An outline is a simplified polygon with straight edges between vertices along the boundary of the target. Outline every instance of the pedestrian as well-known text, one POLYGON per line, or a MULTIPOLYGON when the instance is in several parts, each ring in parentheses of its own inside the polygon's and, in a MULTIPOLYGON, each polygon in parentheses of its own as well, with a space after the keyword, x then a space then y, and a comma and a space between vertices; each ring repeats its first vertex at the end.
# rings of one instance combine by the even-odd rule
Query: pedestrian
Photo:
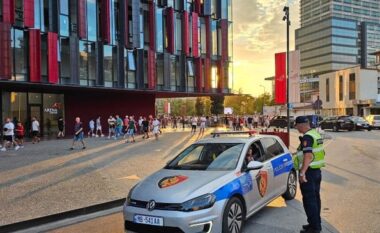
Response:
POLYGON ((136 125, 134 119, 134 118, 132 115, 128 121, 126 136, 127 134, 127 137, 126 143, 130 142, 129 141, 129 137, 132 137, 132 142, 136 142, 135 141, 134 135, 136 131, 136 125))
POLYGON ((64 126, 65 124, 62 116, 58 118, 58 133, 57 138, 63 138, 64 136, 64 126))
POLYGON ((88 137, 93 137, 95 134, 95 122, 92 118, 89 122, 89 128, 88 137))
POLYGON ((177 117, 176 116, 172 116, 174 117, 171 119, 173 119, 172 123, 172 127, 173 129, 177 129, 177 117))
POLYGON ((15 140, 17 144, 20 148, 24 148, 24 141, 25 131, 24 127, 21 122, 18 122, 15 130, 16 138, 15 140))
POLYGON ((144 134, 143 139, 148 139, 149 137, 149 133, 148 135, 149 131, 149 122, 146 117, 144 117, 142 123, 143 130, 144 134))
POLYGON ((138 122, 139 130, 139 134, 144 134, 144 131, 142 123, 143 122, 143 118, 144 117, 140 116, 138 122))
POLYGON ((104 134, 102 132, 101 117, 99 115, 98 118, 96 120, 96 133, 95 131, 96 137, 104 137, 104 134), (99 136, 98 134, 99 132, 99 136))
POLYGON ((111 115, 108 119, 107 123, 108 121, 109 130, 108 139, 112 138, 110 137, 112 136, 116 141, 115 130, 116 119, 111 115))
POLYGON ((323 147, 323 140, 320 134, 316 130, 311 128, 307 116, 298 116, 295 121, 295 126, 298 131, 303 134, 302 139, 300 136, 301 143, 297 150, 297 155, 294 160, 294 167, 299 170, 299 177, 300 187, 303 198, 303 205, 307 218, 308 224, 302 226, 301 233, 318 233, 322 231, 320 214, 321 210, 320 187, 322 177, 321 172, 321 168, 325 166, 325 160, 324 162, 325 153, 323 147))
POLYGON ((32 142, 34 145, 37 141, 38 144, 40 141, 39 135, 40 129, 40 125, 36 117, 33 117, 32 120, 32 142))
POLYGON ((191 119, 191 128, 192 126, 191 130, 191 134, 195 134, 196 130, 196 125, 197 127, 198 120, 196 116, 193 116, 191 119))
POLYGON ((82 122, 81 122, 79 117, 76 117, 75 119, 74 132, 74 136, 71 148, 69 149, 72 150, 74 149, 75 142, 80 141, 82 144, 82 149, 85 149, 84 135, 83 126, 82 122))
POLYGON ((115 138, 117 139, 118 137, 123 136, 122 130, 123 126, 123 120, 118 116, 120 115, 116 115, 115 124, 115 138))
POLYGON ((185 126, 186 122, 185 116, 182 116, 182 126, 183 130, 185 130, 185 126))
POLYGON ((124 130, 123 133, 124 131, 124 135, 123 139, 124 138, 127 136, 129 124, 129 117, 130 116, 126 115, 123 122, 124 126, 124 130))
POLYGON ((152 125, 153 129, 153 133, 155 137, 156 140, 158 140, 158 136, 160 133, 160 121, 155 117, 153 120, 152 125))
POLYGON ((205 129, 206 125, 206 121, 207 121, 206 117, 202 116, 200 119, 200 128, 199 135, 202 135, 203 137, 205 129))
POLYGON ((6 151, 8 147, 9 147, 13 144, 15 148, 15 150, 18 150, 20 148, 16 143, 14 140, 14 131, 15 127, 13 122, 12 122, 10 118, 6 118, 5 120, 5 124, 3 126, 3 146, 1 149, 1 151, 6 151))
POLYGON ((253 122, 253 117, 252 116, 248 116, 247 121, 249 130, 252 130, 253 128, 253 124, 252 126, 253 122))

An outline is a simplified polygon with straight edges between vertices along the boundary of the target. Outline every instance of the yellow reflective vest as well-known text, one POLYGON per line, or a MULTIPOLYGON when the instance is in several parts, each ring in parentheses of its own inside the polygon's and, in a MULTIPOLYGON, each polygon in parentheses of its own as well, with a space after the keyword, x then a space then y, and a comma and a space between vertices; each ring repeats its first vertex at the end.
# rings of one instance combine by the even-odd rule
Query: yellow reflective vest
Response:
MULTIPOLYGON (((313 169, 317 169, 321 168, 325 166, 325 159, 324 161, 325 156, 325 152, 323 148, 323 140, 321 136, 315 129, 312 129, 305 133, 305 135, 310 135, 313 139, 312 151, 313 155, 313 159, 309 166, 309 167, 313 169)), ((295 157, 293 158, 294 166, 295 170, 300 170, 302 166, 303 162, 304 155, 302 149, 302 145, 300 145, 297 149, 297 153, 295 157)))

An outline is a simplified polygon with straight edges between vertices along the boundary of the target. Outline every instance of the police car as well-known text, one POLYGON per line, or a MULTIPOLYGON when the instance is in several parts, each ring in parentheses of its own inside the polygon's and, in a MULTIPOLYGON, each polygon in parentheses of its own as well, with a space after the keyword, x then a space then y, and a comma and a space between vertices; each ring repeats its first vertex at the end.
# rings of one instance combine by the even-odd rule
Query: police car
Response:
POLYGON ((143 180, 131 189, 123 208, 124 219, 126 232, 134 232, 197 233, 201 232, 226 233, 239 233, 243 231, 245 220, 277 197, 282 196, 288 201, 295 198, 297 187, 297 180, 291 154, 280 138, 276 136, 258 135, 248 137, 239 135, 228 136, 203 139, 188 147, 172 160, 162 169, 143 180), (253 160, 249 161, 246 155, 251 148, 253 160))

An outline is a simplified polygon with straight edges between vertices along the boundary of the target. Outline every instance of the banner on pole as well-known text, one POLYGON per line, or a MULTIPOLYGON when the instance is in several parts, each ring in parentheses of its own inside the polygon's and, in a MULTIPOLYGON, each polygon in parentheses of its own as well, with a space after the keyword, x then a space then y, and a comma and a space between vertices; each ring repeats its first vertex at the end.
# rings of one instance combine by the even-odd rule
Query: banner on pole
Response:
POLYGON ((286 102, 286 53, 276 53, 275 56, 275 102, 278 104, 285 104, 286 102))

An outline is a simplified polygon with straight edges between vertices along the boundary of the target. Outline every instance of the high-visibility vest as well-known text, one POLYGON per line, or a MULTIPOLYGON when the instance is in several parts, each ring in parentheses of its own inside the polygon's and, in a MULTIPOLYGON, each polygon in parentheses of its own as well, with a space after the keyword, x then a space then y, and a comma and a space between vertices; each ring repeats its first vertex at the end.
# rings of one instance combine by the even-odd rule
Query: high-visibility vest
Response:
MULTIPOLYGON (((309 166, 309 167, 313 169, 317 169, 321 168, 325 166, 325 162, 324 158, 325 156, 325 152, 323 148, 323 140, 321 136, 315 129, 312 129, 305 133, 305 135, 310 135, 313 139, 312 151, 313 155, 313 159, 309 166)), ((304 154, 303 153, 301 144, 297 149, 297 153, 295 157, 293 159, 294 164, 294 168, 298 170, 302 167, 304 154)))

